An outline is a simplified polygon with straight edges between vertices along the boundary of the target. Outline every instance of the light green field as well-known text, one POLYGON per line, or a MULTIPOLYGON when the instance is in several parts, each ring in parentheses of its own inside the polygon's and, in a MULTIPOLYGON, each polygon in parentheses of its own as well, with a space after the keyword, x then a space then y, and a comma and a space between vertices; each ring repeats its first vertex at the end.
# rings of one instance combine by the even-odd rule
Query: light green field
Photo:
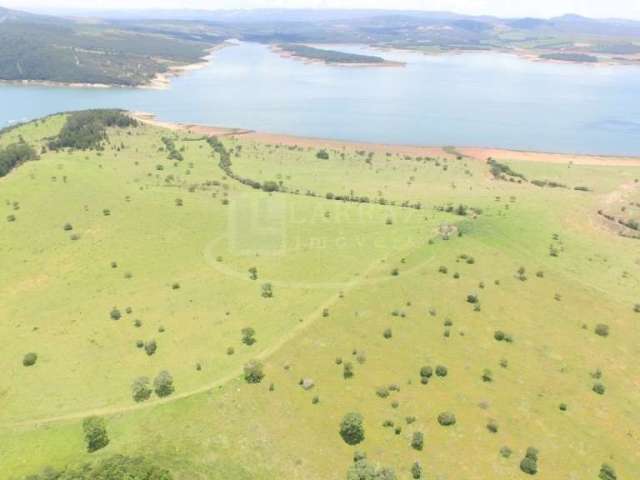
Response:
MULTIPOLYGON (((637 198, 638 167, 564 165, 514 161, 508 164, 529 179, 555 180, 572 188, 544 188, 492 179, 486 163, 442 153, 439 160, 408 158, 396 153, 357 154, 356 147, 328 148, 329 160, 316 159, 317 148, 264 145, 248 137, 223 138, 236 174, 259 181, 281 181, 289 193, 265 193, 225 177, 209 144, 201 135, 146 126, 111 130, 105 152, 48 152, 0 179, 0 366, 0 479, 21 479, 49 465, 58 468, 121 454, 150 456, 179 479, 252 479, 343 480, 355 449, 365 451, 371 461, 394 468, 398 479, 409 479, 412 462, 421 461, 427 479, 476 480, 529 478, 518 467, 528 446, 539 449, 538 479, 596 480, 602 462, 613 465, 620 480, 640 477, 640 317, 633 306, 640 301, 640 241, 618 236, 596 213, 604 205, 613 209, 637 198), (129 386, 137 376, 153 376, 167 369, 175 378, 176 392, 166 399, 134 403, 129 386), (111 443, 97 453, 86 454, 81 423, 89 415, 105 416, 111 443), (342 416, 353 410, 364 416, 365 440, 354 449, 343 442, 337 431, 342 416), (423 204, 421 209, 326 200, 327 192, 423 204), (244 383, 241 367, 252 358, 264 362, 266 377, 258 386, 244 383), (421 385, 419 371, 422 366, 447 365, 448 375, 421 385), (460 216, 435 209, 452 202, 483 210, 479 215, 460 216), (169 161, 160 137, 172 136, 185 161, 169 161), (240 342, 242 327, 254 327, 258 343, 249 347, 240 342), (457 424, 445 429, 435 419, 443 411, 455 412, 457 424), (158 352, 148 357, 135 341, 156 339, 158 352), (425 449, 416 452, 410 445, 414 430, 425 433, 425 449), (606 393, 594 394, 592 373, 600 368, 606 393), (355 376, 345 381, 337 357, 354 364, 355 376), (384 399, 375 394, 378 386, 397 384, 400 389, 384 399), (27 351, 39 354, 35 367, 24 367, 21 360, 27 351), (513 344, 494 340, 496 329, 513 335, 513 344), (607 338, 593 333, 599 322, 610 326, 607 338), (303 378, 313 379, 316 387, 306 392, 298 383, 303 378), (261 286, 271 282, 274 298, 261 297, 261 286), (449 225, 462 234, 445 239, 440 233, 449 225), (478 294, 481 310, 466 302, 468 294, 478 294), (398 434, 382 425, 387 419, 403 428, 398 434), (514 450, 510 459, 499 455, 503 445, 514 450), (495 434, 485 427, 491 418, 500 426, 495 434), (114 306, 123 313, 119 321, 109 318, 114 306), (492 370, 493 382, 481 380, 484 369, 492 370), (519 267, 525 267, 527 280, 515 278, 519 267), (258 280, 249 278, 250 267, 258 268, 258 280), (574 191, 575 186, 589 186, 590 192, 574 191), (388 327, 393 338, 382 337, 388 327)), ((63 115, 11 131, 0 138, 0 148, 22 137, 39 149, 63 127, 63 115)))

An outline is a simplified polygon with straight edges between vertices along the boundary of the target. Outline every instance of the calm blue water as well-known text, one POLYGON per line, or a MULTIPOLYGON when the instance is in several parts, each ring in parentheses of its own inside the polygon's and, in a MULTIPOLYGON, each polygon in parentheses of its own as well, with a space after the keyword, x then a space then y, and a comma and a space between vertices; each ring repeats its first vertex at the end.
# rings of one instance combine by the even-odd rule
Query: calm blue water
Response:
MULTIPOLYGON (((485 146, 552 151, 640 155, 640 67, 564 65, 530 62, 513 56, 489 53, 437 56, 385 51, 384 57, 408 62, 407 68, 350 68, 309 65, 274 55, 267 47, 255 44, 241 44, 217 52, 207 67, 173 80, 171 89, 163 91, 128 89, 84 89, 0 86, 0 127, 11 121, 28 119, 59 111, 98 107, 116 107, 153 112, 165 120, 247 128, 270 132, 353 140, 407 144, 485 146)), ((366 48, 348 47, 349 51, 372 52, 366 48)))

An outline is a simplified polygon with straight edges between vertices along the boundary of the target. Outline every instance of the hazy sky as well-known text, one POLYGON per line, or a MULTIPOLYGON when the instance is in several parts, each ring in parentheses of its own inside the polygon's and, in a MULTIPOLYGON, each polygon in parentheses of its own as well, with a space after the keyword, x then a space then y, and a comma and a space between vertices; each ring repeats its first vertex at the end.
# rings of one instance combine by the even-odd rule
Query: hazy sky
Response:
POLYGON ((91 4, 84 0, 0 0, 0 5, 12 8, 27 8, 32 11, 36 8, 41 7, 49 11, 56 8, 90 8, 94 4, 96 8, 107 9, 150 8, 230 9, 278 7, 301 8, 305 7, 322 8, 371 8, 433 10, 446 10, 460 13, 479 14, 488 14, 504 16, 527 16, 548 17, 570 12, 595 17, 616 17, 640 19, 640 0, 212 0, 104 0, 91 4))

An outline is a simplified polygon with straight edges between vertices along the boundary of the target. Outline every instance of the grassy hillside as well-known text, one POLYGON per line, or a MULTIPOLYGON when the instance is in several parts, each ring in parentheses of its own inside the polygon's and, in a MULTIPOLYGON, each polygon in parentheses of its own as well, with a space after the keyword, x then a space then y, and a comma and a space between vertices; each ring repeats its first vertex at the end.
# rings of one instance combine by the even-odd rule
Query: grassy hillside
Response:
POLYGON ((0 378, 0 479, 21 479, 48 466, 57 469, 111 459, 115 455, 144 456, 175 479, 313 479, 374 478, 347 476, 355 451, 367 452, 368 464, 393 469, 397 479, 412 479, 412 466, 419 461, 425 478, 524 479, 521 463, 529 446, 536 448, 536 479, 597 478, 605 462, 624 480, 640 472, 637 448, 640 421, 639 362, 640 244, 597 213, 602 209, 637 216, 639 167, 548 164, 511 160, 498 167, 459 155, 452 149, 411 154, 399 149, 288 141, 278 144, 247 135, 213 140, 185 130, 173 131, 142 124, 106 127, 107 139, 87 149, 50 150, 62 130, 80 122, 58 115, 6 131, 0 138, 0 149, 23 141, 39 153, 0 179, 0 255, 7 260, 0 271, 0 364, 5 372, 0 378), (174 393, 135 402, 130 386, 142 375, 154 380, 163 369, 173 376, 174 393), (110 442, 88 454, 82 420, 93 415, 103 418, 110 442), (339 434, 341 420, 349 411, 363 415, 364 439, 352 447, 339 434), (264 379, 248 384, 243 368, 254 359, 263 364, 264 379), (456 424, 443 427, 437 419, 444 412, 455 414, 456 424))

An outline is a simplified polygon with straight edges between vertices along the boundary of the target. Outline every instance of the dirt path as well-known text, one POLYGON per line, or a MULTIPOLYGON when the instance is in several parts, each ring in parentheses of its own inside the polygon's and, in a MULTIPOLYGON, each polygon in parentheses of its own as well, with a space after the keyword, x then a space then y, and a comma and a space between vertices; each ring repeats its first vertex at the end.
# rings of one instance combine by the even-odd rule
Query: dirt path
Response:
POLYGON ((601 166, 640 166, 640 158, 636 157, 612 156, 569 154, 538 152, 518 151, 514 150, 490 148, 470 148, 466 147, 456 149, 461 153, 468 157, 484 161, 490 157, 499 161, 506 161, 510 160, 527 161, 543 163, 562 164, 588 165, 601 166))
MULTIPOLYGON (((178 393, 166 398, 142 403, 133 403, 129 405, 119 405, 83 410, 62 415, 22 421, 3 425, 4 428, 29 427, 82 419, 91 416, 109 416, 141 410, 173 402, 212 390, 240 377, 244 370, 240 367, 211 383, 185 392, 178 393)), ((333 294, 314 310, 307 315, 299 324, 280 338, 272 345, 258 354, 254 359, 261 360, 266 360, 278 351, 288 342, 299 335, 321 318, 324 310, 330 308, 341 299, 341 293, 344 294, 357 288, 370 273, 376 269, 387 256, 371 263, 364 272, 347 283, 345 287, 333 294)))
POLYGON ((621 185, 619 188, 605 195, 603 202, 603 205, 610 206, 618 204, 624 201, 626 195, 633 192, 635 190, 640 187, 640 183, 634 182, 636 181, 632 181, 621 185))
POLYGON ((252 131, 243 129, 222 127, 209 126, 194 124, 186 124, 162 121, 157 119, 155 114, 146 112, 130 112, 131 117, 145 124, 175 131, 187 132, 210 136, 217 136, 240 135, 252 133, 252 131))

